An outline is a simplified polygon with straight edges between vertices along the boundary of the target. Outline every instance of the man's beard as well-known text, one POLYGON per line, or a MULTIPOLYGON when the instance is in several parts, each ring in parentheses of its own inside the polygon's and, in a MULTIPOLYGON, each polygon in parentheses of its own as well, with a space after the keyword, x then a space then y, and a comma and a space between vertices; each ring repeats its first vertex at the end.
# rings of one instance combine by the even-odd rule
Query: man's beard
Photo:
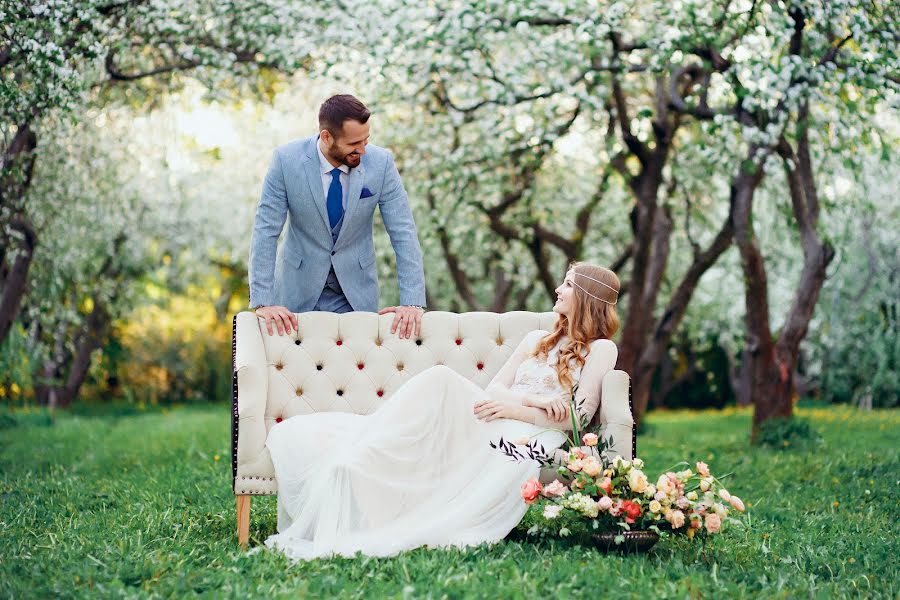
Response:
POLYGON ((359 166, 361 158, 360 154, 354 152, 343 156, 336 155, 329 151, 328 154, 329 158, 339 162, 351 168, 359 166))

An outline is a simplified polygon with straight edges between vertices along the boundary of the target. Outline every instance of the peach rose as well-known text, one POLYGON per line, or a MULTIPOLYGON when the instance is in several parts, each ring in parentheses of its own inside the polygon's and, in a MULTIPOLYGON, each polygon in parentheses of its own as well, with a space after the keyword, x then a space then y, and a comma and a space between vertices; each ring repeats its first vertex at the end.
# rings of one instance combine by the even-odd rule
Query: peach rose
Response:
POLYGON ((628 474, 628 483, 631 490, 637 493, 643 493, 646 489, 649 483, 645 474, 641 471, 637 469, 632 469, 628 474))
POLYGON ((612 490, 612 483, 610 477, 604 477, 603 479, 597 482, 598 487, 604 491, 607 495, 611 494, 612 490))
POLYGON ((542 494, 546 497, 558 497, 563 495, 567 492, 567 487, 558 480, 554 480, 554 481, 543 488, 542 494))
POLYGON ((584 462, 581 458, 567 462, 566 468, 573 472, 579 472, 582 470, 584 462))
POLYGON ((573 449, 572 448, 571 452, 576 458, 577 459, 584 459, 589 455, 583 451, 580 447, 577 447, 573 449))
POLYGON ((725 489, 721 488, 718 493, 721 498, 725 501, 730 503, 731 496, 729 492, 725 489))
POLYGON ((676 505, 681 509, 685 509, 689 507, 690 505, 690 501, 687 497, 683 496, 679 496, 676 501, 676 505))
POLYGON ((741 512, 745 512, 745 506, 743 502, 739 497, 735 496, 731 496, 729 501, 732 507, 741 512))
POLYGON ((651 500, 648 506, 651 513, 657 513, 661 512, 662 508, 660 502, 656 500, 651 500))
POLYGON ((674 510, 667 513, 666 517, 669 522, 675 530, 685 525, 685 514, 680 510, 674 510))
POLYGON ((591 477, 595 477, 599 475, 602 469, 602 465, 597 459, 593 457, 589 457, 583 461, 583 472, 587 475, 591 477))
POLYGON ((706 529, 710 534, 714 534, 719 532, 722 524, 721 519, 718 514, 714 513, 706 515, 706 529))
POLYGON ((587 433, 581 438, 585 446, 592 447, 597 445, 599 440, 597 434, 591 433, 587 433))
POLYGON ((658 480, 656 484, 657 493, 665 495, 674 495, 678 487, 665 475, 661 475, 658 480))
POLYGON ((701 461, 696 463, 696 468, 698 473, 703 477, 710 477, 710 472, 707 464, 701 461))
POLYGON ((533 503, 539 496, 542 490, 542 484, 535 478, 531 478, 521 485, 521 494, 524 501, 528 504, 533 503))

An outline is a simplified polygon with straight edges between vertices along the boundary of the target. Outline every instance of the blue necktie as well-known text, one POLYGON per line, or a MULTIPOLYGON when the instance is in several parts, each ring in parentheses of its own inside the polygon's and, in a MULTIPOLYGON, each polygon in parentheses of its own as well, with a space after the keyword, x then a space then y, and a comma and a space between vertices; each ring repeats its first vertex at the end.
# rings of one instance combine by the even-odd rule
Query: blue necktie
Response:
POLYGON ((332 180, 328 189, 327 202, 326 203, 330 226, 333 229, 340 220, 343 214, 342 197, 342 186, 340 180, 341 169, 335 168, 330 172, 332 176, 332 180))

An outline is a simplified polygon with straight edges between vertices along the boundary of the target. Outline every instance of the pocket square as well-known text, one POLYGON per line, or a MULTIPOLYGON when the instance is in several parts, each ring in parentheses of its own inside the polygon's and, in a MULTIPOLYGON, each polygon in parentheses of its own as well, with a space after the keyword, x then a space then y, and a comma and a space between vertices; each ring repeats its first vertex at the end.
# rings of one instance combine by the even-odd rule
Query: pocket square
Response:
POLYGON ((360 195, 360 199, 364 199, 376 195, 367 188, 368 187, 363 187, 360 195))

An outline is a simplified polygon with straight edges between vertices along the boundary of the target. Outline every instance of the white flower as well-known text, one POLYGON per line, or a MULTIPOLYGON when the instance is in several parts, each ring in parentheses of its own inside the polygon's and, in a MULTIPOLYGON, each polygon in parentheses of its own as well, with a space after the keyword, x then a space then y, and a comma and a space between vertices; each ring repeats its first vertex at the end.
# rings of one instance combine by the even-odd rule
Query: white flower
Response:
POLYGON ((558 517, 563 508, 561 505, 551 504, 544 507, 543 514, 544 518, 549 519, 554 519, 558 517))

